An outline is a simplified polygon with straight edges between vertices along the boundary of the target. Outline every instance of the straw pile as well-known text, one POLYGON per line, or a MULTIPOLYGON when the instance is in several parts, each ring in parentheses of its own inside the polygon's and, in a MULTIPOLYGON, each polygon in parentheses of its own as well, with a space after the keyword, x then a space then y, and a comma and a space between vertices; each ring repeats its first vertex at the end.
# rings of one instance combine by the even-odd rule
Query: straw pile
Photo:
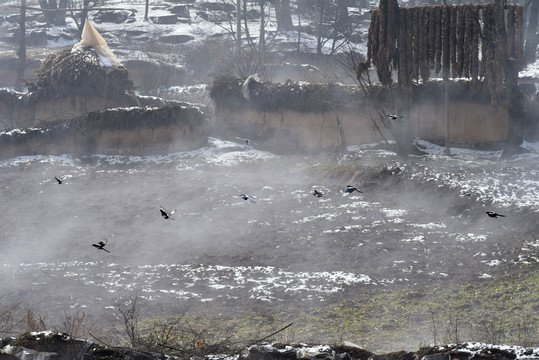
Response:
POLYGON ((125 67, 121 66, 116 67, 110 66, 97 54, 93 48, 85 48, 76 50, 67 49, 50 55, 44 62, 38 72, 36 83, 29 85, 29 90, 37 93, 42 97, 55 97, 74 94, 83 95, 92 95, 121 101, 133 97, 134 85, 125 67))
POLYGON ((414 80, 428 81, 432 74, 468 78, 475 82, 482 76, 492 96, 498 97, 502 91, 504 72, 500 59, 511 58, 516 59, 517 67, 524 65, 523 42, 524 11, 522 5, 506 4, 506 14, 507 44, 504 56, 496 56, 495 3, 481 4, 439 5, 403 8, 399 8, 395 0, 380 1, 379 9, 371 11, 371 23, 368 35, 368 50, 366 62, 358 65, 357 73, 359 77, 371 63, 376 66, 379 81, 386 86, 392 84, 391 69, 398 69, 398 79, 401 89, 409 90, 414 80), (479 51, 483 52, 480 62, 479 51))

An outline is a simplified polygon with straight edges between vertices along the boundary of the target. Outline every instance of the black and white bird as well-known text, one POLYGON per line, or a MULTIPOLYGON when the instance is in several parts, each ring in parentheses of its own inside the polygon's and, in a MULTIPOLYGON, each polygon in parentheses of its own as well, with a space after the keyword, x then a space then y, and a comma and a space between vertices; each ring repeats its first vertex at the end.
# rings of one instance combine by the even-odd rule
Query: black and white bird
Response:
POLYGON ((499 217, 506 217, 506 215, 502 215, 495 212, 490 211, 486 211, 486 214, 490 217, 496 218, 499 217))
POLYGON ((93 243, 92 246, 100 250, 103 250, 109 253, 111 252, 104 248, 108 241, 105 237, 104 241, 100 241, 97 243, 93 243))
POLYGON ((244 144, 250 144, 257 145, 257 144, 253 142, 249 139, 244 138, 236 137, 236 139, 240 140, 244 142, 246 143, 244 144))
POLYGON ((66 176, 59 178, 56 176, 54 177, 55 179, 58 183, 58 184, 62 184, 65 179, 68 177, 66 176))
POLYGON ((160 210, 161 216, 165 219, 167 219, 176 220, 170 216, 177 212, 174 210, 169 211, 171 212, 167 212, 161 205, 160 210))
POLYGON ((359 192, 359 193, 363 194, 364 193, 355 187, 351 185, 347 185, 347 188, 344 190, 345 194, 346 196, 346 194, 350 194, 354 192, 355 191, 359 192))
POLYGON ((397 120, 399 118, 403 118, 403 116, 401 116, 394 114, 389 114, 387 115, 390 119, 395 120, 397 120))
POLYGON ((253 203, 255 203, 257 202, 253 200, 253 197, 242 193, 243 194, 237 195, 244 200, 248 200, 253 203))
POLYGON ((314 189, 312 194, 315 196, 320 198, 320 197, 324 196, 324 193, 323 193, 316 189, 314 189))

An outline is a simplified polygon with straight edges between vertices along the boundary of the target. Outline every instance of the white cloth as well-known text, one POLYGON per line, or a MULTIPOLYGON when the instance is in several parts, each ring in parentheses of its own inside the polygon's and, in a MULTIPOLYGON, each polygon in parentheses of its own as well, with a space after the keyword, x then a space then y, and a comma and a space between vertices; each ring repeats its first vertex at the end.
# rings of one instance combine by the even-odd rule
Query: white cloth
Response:
POLYGON ((112 66, 117 67, 122 65, 121 63, 108 46, 106 42, 103 38, 88 20, 86 20, 82 33, 81 37, 81 41, 73 46, 73 50, 82 49, 86 47, 90 47, 94 48, 97 54, 101 57, 102 63, 106 66, 112 66))

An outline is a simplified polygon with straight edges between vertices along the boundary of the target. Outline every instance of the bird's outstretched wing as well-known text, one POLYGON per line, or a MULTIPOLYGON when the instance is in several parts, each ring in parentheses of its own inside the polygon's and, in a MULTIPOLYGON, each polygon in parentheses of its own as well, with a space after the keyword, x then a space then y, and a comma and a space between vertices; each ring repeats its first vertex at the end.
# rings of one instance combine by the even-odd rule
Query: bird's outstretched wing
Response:
POLYGON ((363 194, 364 193, 355 187, 351 185, 347 185, 347 187, 344 191, 344 194, 342 195, 347 195, 351 194, 355 191, 359 192, 359 193, 363 194))
POLYGON ((104 248, 104 247, 106 243, 104 243, 101 241, 98 243, 94 243, 91 245, 99 250, 103 250, 109 253, 111 252, 104 248))
POLYGON ((161 215, 164 219, 167 219, 176 220, 170 216, 176 212, 177 211, 173 210, 169 212, 167 212, 161 205, 160 209, 161 215))
POLYGON ((166 217, 164 218, 168 217, 168 215, 166 211, 165 211, 163 207, 160 207, 160 210, 161 216, 166 217))

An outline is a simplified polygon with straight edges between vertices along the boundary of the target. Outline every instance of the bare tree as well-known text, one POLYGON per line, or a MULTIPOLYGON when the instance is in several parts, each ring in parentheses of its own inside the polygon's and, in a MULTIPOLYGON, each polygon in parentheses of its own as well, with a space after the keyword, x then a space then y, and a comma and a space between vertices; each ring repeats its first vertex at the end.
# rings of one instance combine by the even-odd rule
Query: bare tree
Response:
POLYGON ((241 38, 241 0, 236 0, 236 54, 238 57, 241 56, 242 41, 241 38))
POLYGON ((526 32, 525 55, 526 61, 530 63, 536 60, 537 47, 539 42, 539 36, 538 32, 539 28, 538 20, 539 14, 539 1, 536 0, 531 2, 530 12, 529 19, 526 32))
POLYGON ((26 0, 22 0, 21 4, 20 13, 19 26, 20 24, 20 31, 19 46, 17 52, 18 57, 17 68, 17 76, 15 86, 15 90, 22 91, 22 85, 26 63, 26 0))
POLYGON ((56 10, 57 8, 57 1, 55 0, 39 0, 39 4, 42 10, 43 8, 43 13, 45 20, 48 26, 49 25, 54 24, 55 16, 55 12, 53 11, 46 11, 49 10, 56 10))
POLYGON ((123 318, 126 335, 129 342, 133 348, 136 348, 139 343, 140 345, 139 322, 140 311, 138 303, 138 298, 135 296, 130 299, 124 307, 119 307, 119 311, 123 318))
POLYGON ((330 41, 332 42, 331 47, 330 54, 334 53, 341 46, 348 40, 352 32, 348 11, 349 0, 315 0, 313 3, 313 19, 315 26, 315 33, 317 45, 317 54, 321 56, 324 45, 330 41))
POLYGON ((0 309, 0 335, 5 336, 9 336, 17 333, 17 331, 23 322, 24 318, 21 314, 21 303, 14 303, 0 309))
POLYGON ((39 4, 43 12, 47 25, 56 25, 60 26, 65 25, 66 10, 69 5, 68 0, 60 0, 59 2, 56 0, 39 0, 39 4))
POLYGON ((267 0, 258 0, 258 4, 260 8, 260 23, 259 30, 260 28, 259 37, 259 49, 258 49, 261 56, 264 56, 266 49, 265 28, 265 7, 267 3, 267 0))
POLYGON ((275 12, 276 10, 277 29, 278 31, 289 30, 293 27, 292 21, 291 14, 290 0, 274 0, 275 12))

